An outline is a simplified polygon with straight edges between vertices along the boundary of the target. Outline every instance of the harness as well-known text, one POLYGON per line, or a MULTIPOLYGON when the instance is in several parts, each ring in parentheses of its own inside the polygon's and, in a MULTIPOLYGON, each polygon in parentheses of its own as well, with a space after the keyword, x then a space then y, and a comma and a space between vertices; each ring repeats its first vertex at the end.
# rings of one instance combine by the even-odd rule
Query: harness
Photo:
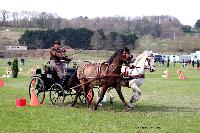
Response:
MULTIPOLYGON (((128 71, 130 67, 127 66, 125 69, 125 71, 126 72, 122 73, 122 79, 126 80, 137 79, 141 78, 145 78, 145 74, 130 75, 129 75, 129 71, 128 71)), ((143 68, 146 69, 151 69, 151 66, 148 58, 146 58, 146 60, 148 63, 149 68, 147 67, 143 68)), ((138 68, 142 68, 140 67, 134 66, 132 69, 131 67, 132 71, 130 72, 131 74, 133 70, 136 69, 139 74, 138 68)))
MULTIPOLYGON (((117 65, 110 63, 112 64, 108 63, 110 64, 103 63, 105 64, 101 63, 103 64, 97 63, 99 64, 95 63, 91 64, 90 62, 90 64, 86 64, 82 66, 79 74, 79 79, 84 80, 85 76, 85 72, 87 65, 93 65, 94 68, 95 66, 95 71, 93 70, 90 75, 87 76, 87 79, 90 79, 90 83, 91 82, 96 80, 100 82, 98 83, 101 84, 101 79, 105 79, 105 81, 113 80, 111 79, 114 78, 120 79, 122 78, 121 75, 121 68, 118 69, 118 67, 120 67, 123 65, 117 65), (119 75, 118 73, 119 70, 119 75), (102 69, 103 67, 103 71, 102 69)), ((122 58, 127 61, 130 57, 130 52, 125 51, 124 53, 123 51, 123 54, 121 58, 122 58)))

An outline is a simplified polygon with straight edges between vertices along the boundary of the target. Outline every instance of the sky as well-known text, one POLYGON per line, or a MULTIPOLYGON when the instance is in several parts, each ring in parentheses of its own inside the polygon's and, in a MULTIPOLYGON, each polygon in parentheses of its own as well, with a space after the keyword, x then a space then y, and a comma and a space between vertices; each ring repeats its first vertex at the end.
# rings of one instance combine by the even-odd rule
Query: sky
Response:
POLYGON ((182 24, 194 26, 197 20, 200 19, 200 10, 199 6, 200 4, 200 0, 1 0, 0 5, 0 9, 4 9, 8 11, 32 11, 52 13, 57 13, 61 17, 70 19, 76 17, 83 16, 87 16, 90 18, 100 17, 115 16, 124 16, 133 18, 139 16, 139 17, 146 16, 151 16, 168 15, 173 16, 179 19, 182 24))

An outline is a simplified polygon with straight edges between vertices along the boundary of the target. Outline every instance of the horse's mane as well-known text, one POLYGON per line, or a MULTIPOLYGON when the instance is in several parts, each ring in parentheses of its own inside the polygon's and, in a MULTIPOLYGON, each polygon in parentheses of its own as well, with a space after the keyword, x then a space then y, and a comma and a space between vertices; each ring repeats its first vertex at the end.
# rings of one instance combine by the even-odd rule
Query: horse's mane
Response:
POLYGON ((133 63, 135 67, 137 65, 140 60, 144 57, 144 53, 142 53, 138 55, 133 63))
POLYGON ((114 58, 118 55, 123 53, 125 51, 122 49, 117 50, 113 55, 112 55, 108 61, 109 65, 110 64, 112 63, 114 58))
POLYGON ((148 51, 144 51, 144 52, 138 55, 133 63, 130 64, 136 66, 142 58, 148 55, 148 51))

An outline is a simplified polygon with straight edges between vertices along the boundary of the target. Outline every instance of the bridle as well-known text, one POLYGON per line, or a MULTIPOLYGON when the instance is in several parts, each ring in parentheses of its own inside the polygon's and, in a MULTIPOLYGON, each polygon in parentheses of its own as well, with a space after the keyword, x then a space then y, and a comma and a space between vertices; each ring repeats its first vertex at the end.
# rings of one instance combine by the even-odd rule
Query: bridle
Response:
POLYGON ((129 73, 128 70, 128 66, 126 67, 124 71, 126 71, 122 74, 127 75, 124 77, 128 76, 132 78, 144 78, 145 76, 144 72, 143 74, 143 69, 149 69, 151 73, 152 72, 156 70, 152 68, 156 67, 153 65, 151 65, 151 61, 154 61, 152 60, 151 60, 153 56, 152 57, 152 53, 151 55, 145 55, 147 56, 142 58, 144 59, 140 58, 138 61, 136 58, 137 62, 135 66, 134 64, 133 67, 131 67, 129 66, 130 73, 131 73, 135 70, 134 69, 136 70, 138 74, 137 74, 133 76, 133 75, 131 76, 127 73, 129 73), (141 59, 144 61, 144 65, 141 66, 137 64, 141 59), (139 69, 142 68, 142 71, 139 69))
MULTIPOLYGON (((147 56, 145 61, 147 61, 148 65, 148 67, 144 67, 144 69, 152 70, 152 67, 156 67, 153 65, 151 67, 150 61, 149 57, 150 58, 154 57, 150 55, 151 56, 147 56)), ((137 68, 135 69, 140 68, 142 67, 139 67, 135 66, 134 68, 137 68)))
POLYGON ((134 57, 129 53, 131 52, 124 52, 122 56, 122 58, 127 62, 125 64, 131 63, 129 61, 134 57))
POLYGON ((150 62, 151 62, 149 58, 150 58, 154 57, 151 55, 149 56, 147 56, 146 60, 148 63, 149 68, 145 68, 145 69, 149 69, 151 73, 152 70, 152 67, 156 67, 155 66, 150 64, 150 62))
POLYGON ((130 59, 130 52, 124 52, 123 54, 123 58, 127 60, 129 57, 130 59))

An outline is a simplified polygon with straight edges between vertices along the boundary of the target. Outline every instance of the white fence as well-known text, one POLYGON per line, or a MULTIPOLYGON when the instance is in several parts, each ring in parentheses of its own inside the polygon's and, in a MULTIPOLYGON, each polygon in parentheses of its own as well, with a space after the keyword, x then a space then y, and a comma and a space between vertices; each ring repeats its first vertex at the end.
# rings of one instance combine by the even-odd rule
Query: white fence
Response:
POLYGON ((6 46, 6 50, 27 50, 27 46, 6 46))

